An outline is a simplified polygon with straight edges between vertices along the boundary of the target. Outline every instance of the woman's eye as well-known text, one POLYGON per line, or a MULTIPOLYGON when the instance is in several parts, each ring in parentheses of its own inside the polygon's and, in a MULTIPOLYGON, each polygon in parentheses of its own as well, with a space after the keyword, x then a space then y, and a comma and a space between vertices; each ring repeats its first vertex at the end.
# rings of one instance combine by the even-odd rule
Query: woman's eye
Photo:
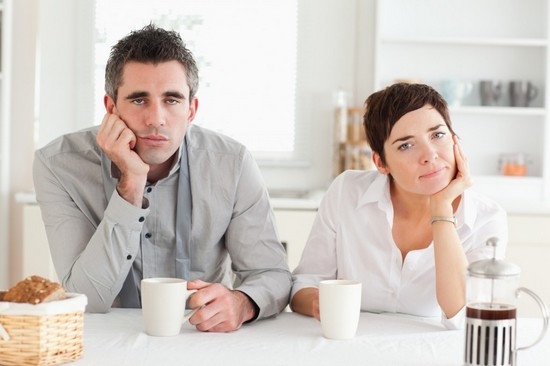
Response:
POLYGON ((439 132, 435 132, 433 136, 436 139, 441 139, 446 136, 446 133, 445 132, 437 131, 439 132))
POLYGON ((401 151, 409 149, 412 145, 411 143, 404 143, 398 146, 398 150, 402 150, 401 151))

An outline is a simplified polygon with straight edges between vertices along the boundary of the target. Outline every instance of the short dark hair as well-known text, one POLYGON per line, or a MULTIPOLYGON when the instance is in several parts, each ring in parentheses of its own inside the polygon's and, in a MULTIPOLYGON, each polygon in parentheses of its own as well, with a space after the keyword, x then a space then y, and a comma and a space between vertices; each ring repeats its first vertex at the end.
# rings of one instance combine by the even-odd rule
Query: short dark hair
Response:
POLYGON ((179 62, 184 66, 186 73, 188 86, 190 90, 189 98, 191 101, 196 94, 199 82, 198 72, 198 68, 191 52, 186 46, 179 34, 174 31, 168 31, 158 27, 153 24, 149 24, 141 29, 133 31, 129 34, 120 40, 113 46, 106 66, 105 77, 105 91, 116 103, 117 97, 118 89, 122 81, 122 72, 125 64, 132 61, 155 64, 175 60, 179 62))
POLYGON ((447 104, 443 97, 433 88, 424 84, 396 83, 385 88, 370 95, 365 102, 365 113, 363 117, 363 123, 367 140, 372 150, 380 155, 381 160, 385 165, 384 143, 388 139, 392 129, 396 122, 404 115, 409 112, 419 109, 428 104, 434 107, 443 118, 451 133, 455 135, 452 125, 447 104))

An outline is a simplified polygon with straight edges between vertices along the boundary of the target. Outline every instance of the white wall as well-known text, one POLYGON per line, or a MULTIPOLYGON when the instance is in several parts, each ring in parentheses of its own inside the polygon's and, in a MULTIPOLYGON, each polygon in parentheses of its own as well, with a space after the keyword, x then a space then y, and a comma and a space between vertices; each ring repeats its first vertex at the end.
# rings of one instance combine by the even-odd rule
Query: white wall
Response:
MULTIPOLYGON (((0 106, 1 110, 0 115, 0 289, 8 288, 9 268, 9 239, 10 195, 10 166, 8 158, 10 151, 9 139, 10 133, 10 127, 9 123, 2 123, 2 121, 8 121, 10 114, 9 96, 11 75, 11 61, 8 53, 2 52, 1 60, 2 74, 1 83, 0 106)), ((11 11, 12 9, 11 0, 4 0, 2 11, 2 26, 4 27, 1 37, 1 44, 4 49, 11 48, 11 34, 5 29, 11 29, 12 25, 11 20, 11 11)))
POLYGON ((297 123, 308 125, 309 137, 314 142, 307 158, 308 165, 294 168, 276 167, 261 167, 269 187, 277 189, 293 189, 302 190, 324 188, 330 183, 332 176, 332 136, 334 120, 334 108, 333 93, 339 89, 352 92, 354 104, 362 102, 366 97, 363 93, 372 86, 372 67, 371 62, 364 63, 365 55, 370 49, 372 58, 372 31, 367 37, 358 34, 358 28, 368 32, 374 29, 373 23, 365 24, 365 18, 369 21, 374 11, 373 0, 344 1, 322 0, 311 1, 303 0, 299 2, 299 10, 297 88, 297 123))
MULTIPOLYGON (((21 257, 20 246, 22 234, 21 229, 22 206, 17 204, 14 199, 15 192, 28 190, 32 189, 32 179, 31 166, 34 149, 34 143, 33 136, 35 117, 36 95, 35 91, 36 73, 37 28, 38 20, 38 0, 4 1, 4 6, 9 8, 12 16, 11 21, 3 31, 11 40, 11 50, 2 50, 11 65, 11 69, 6 70, 4 94, 6 98, 9 115, 3 116, 2 123, 9 123, 8 136, 2 136, 2 144, 8 144, 8 159, 2 162, 3 166, 2 171, 7 170, 9 215, 1 218, 2 222, 7 222, 9 231, 7 237, 3 236, 0 240, 8 240, 0 246, 0 256, 4 262, 8 259, 12 262, 19 261, 21 257)), ((11 283, 5 274, 4 268, 0 280, 0 286, 6 287, 6 283, 11 283)), ((11 271, 9 276, 13 278, 11 271)))
POLYGON ((55 0, 40 0, 39 17, 39 86, 39 111, 38 115, 37 148, 42 146, 62 134, 93 125, 94 98, 93 73, 94 68, 93 51, 94 3, 93 1, 55 0))

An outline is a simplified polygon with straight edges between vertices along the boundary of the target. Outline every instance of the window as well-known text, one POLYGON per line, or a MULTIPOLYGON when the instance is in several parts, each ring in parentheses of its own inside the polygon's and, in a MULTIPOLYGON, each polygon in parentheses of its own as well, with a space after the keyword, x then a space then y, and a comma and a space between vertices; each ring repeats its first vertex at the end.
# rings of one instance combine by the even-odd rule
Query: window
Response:
POLYGON ((152 22, 161 27, 178 31, 197 60, 200 79, 198 92, 199 108, 195 123, 228 135, 243 143, 260 159, 295 159, 295 95, 297 40, 297 0, 240 0, 236 1, 218 0, 158 0, 153 3, 147 0, 96 0, 95 87, 96 104, 95 121, 101 121, 103 116, 104 74, 105 65, 111 48, 118 40, 130 32, 152 22))

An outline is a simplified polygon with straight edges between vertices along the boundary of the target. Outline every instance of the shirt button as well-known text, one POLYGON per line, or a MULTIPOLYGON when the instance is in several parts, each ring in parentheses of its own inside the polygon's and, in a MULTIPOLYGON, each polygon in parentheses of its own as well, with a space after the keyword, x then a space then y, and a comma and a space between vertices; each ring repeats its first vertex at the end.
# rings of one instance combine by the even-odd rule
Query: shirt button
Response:
POLYGON ((147 191, 146 189, 147 193, 149 193, 153 190, 152 189, 151 187, 147 187, 147 191))
POLYGON ((132 255, 127 255, 126 259, 129 260, 133 259, 132 258, 132 255))
POLYGON ((138 221, 141 222, 142 222, 146 219, 144 217, 140 217, 138 221))
POLYGON ((151 239, 152 235, 151 233, 146 233, 145 236, 145 238, 149 239, 150 237, 151 239))

